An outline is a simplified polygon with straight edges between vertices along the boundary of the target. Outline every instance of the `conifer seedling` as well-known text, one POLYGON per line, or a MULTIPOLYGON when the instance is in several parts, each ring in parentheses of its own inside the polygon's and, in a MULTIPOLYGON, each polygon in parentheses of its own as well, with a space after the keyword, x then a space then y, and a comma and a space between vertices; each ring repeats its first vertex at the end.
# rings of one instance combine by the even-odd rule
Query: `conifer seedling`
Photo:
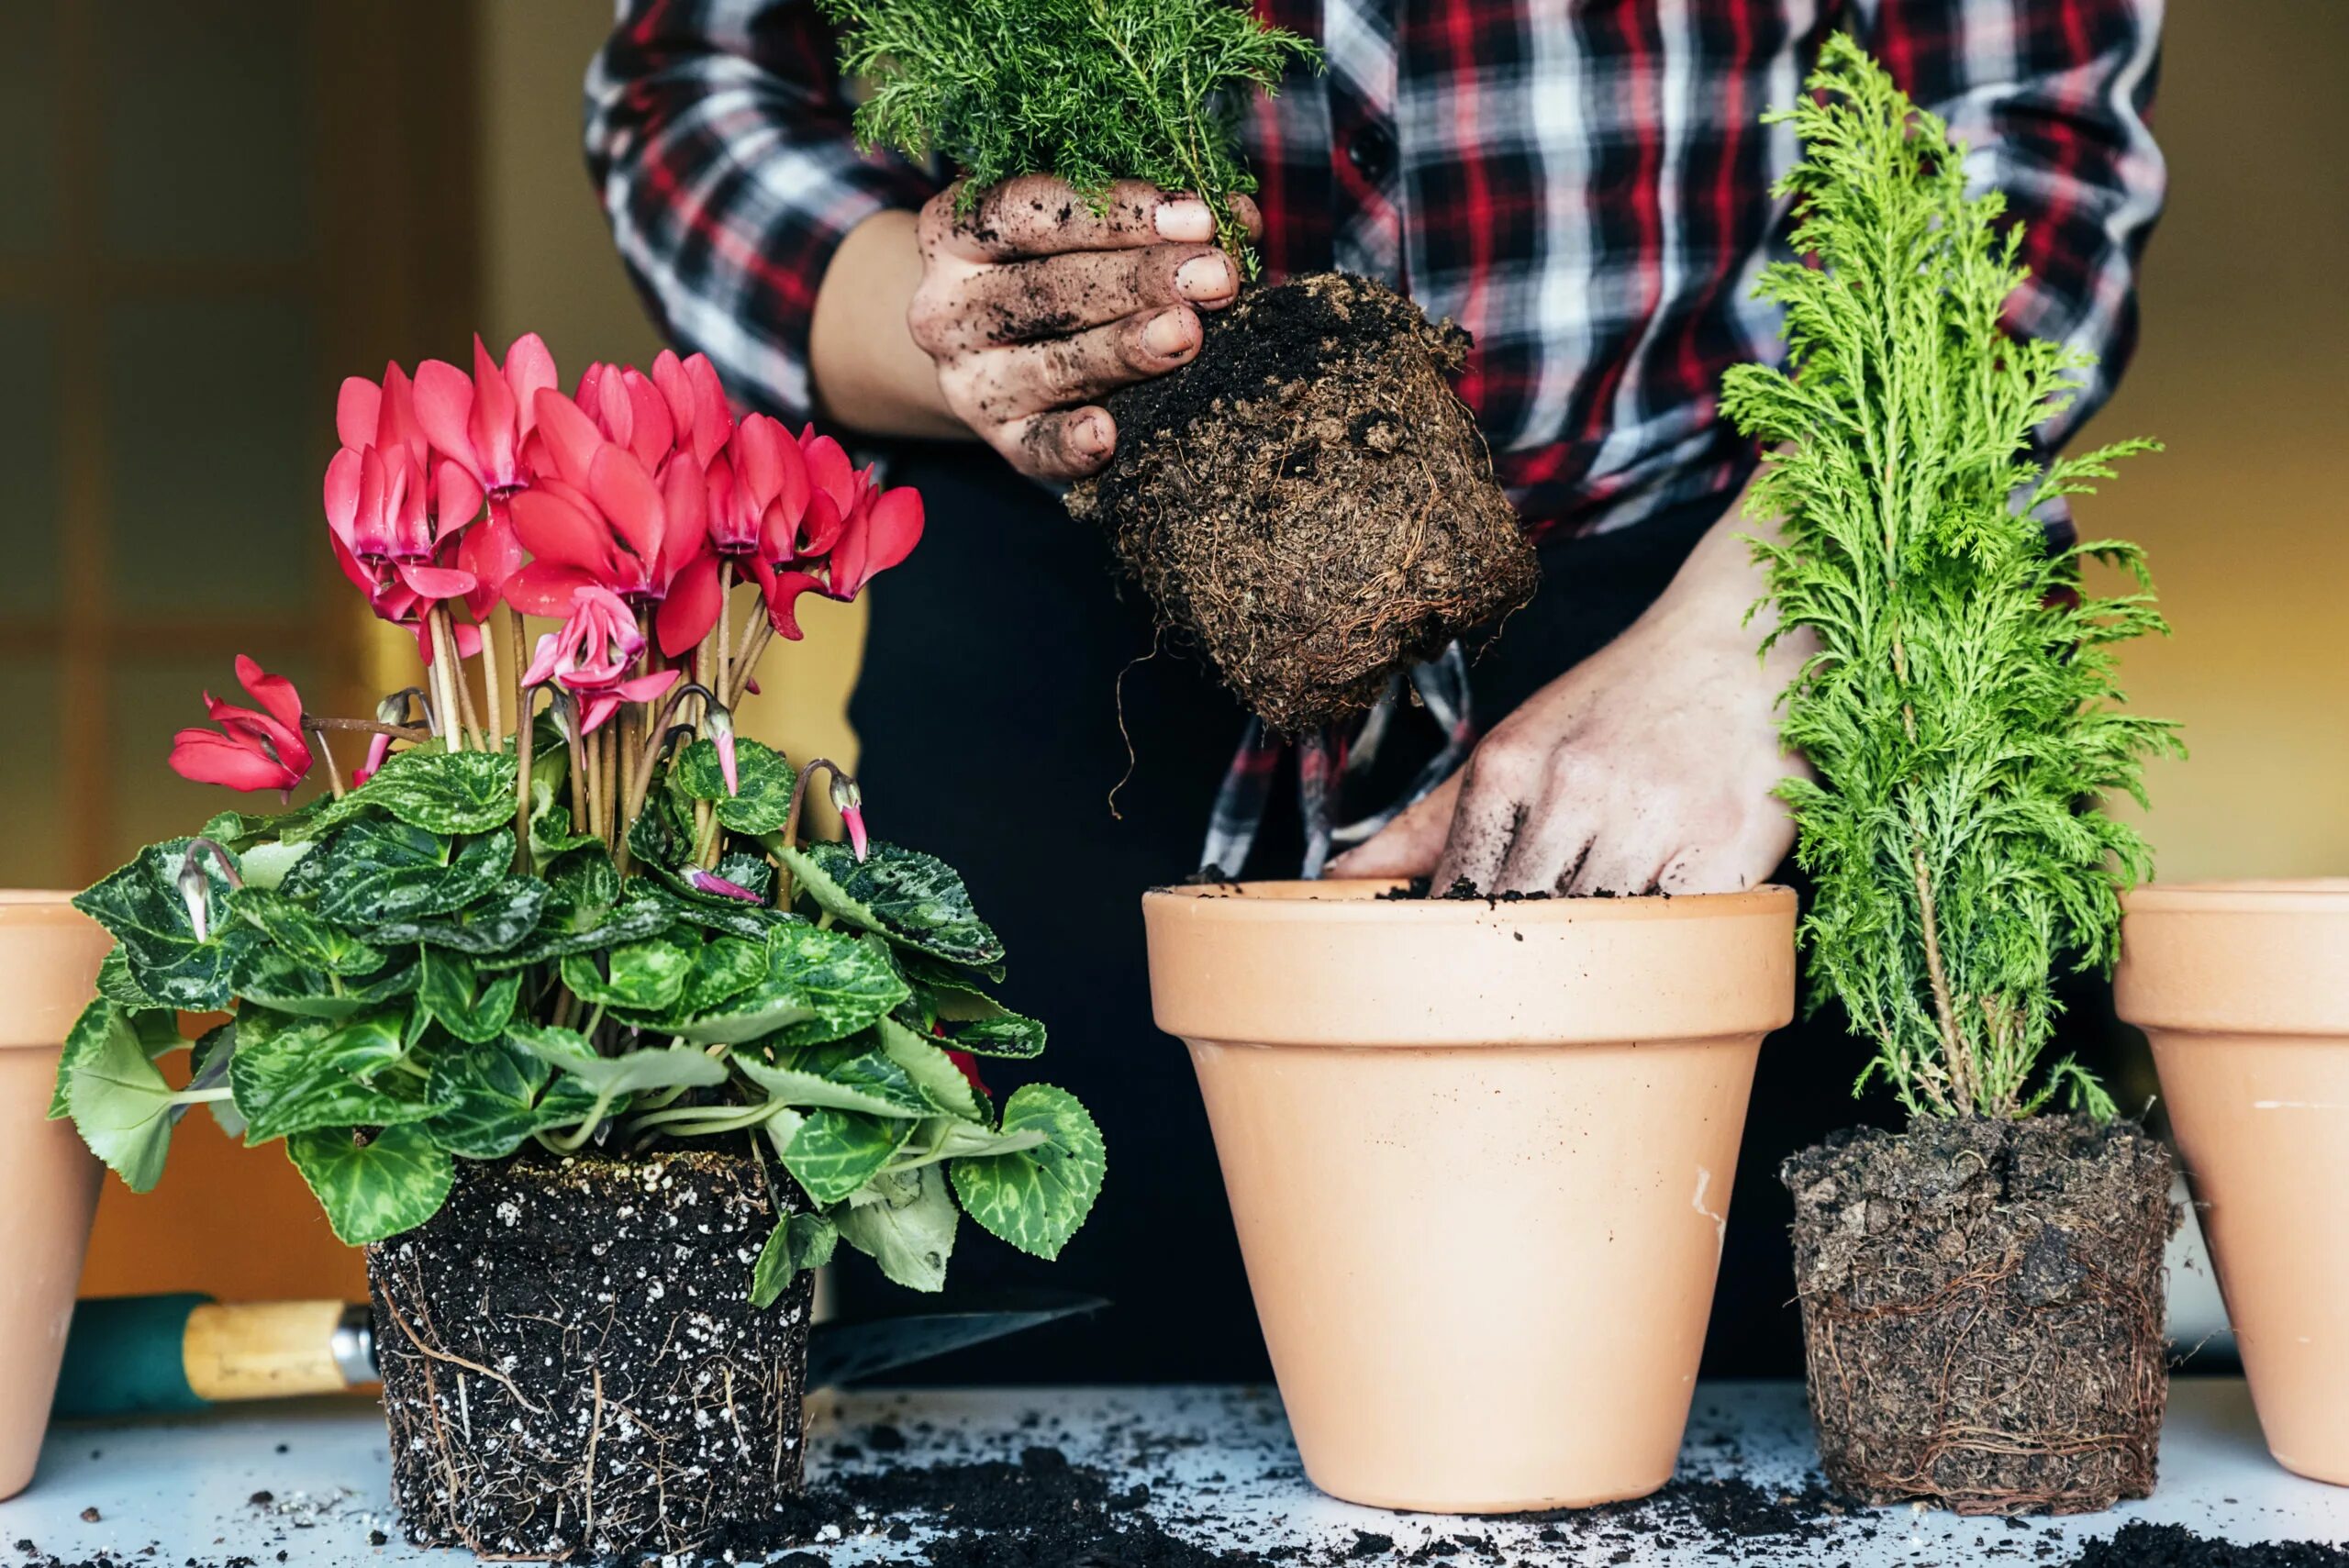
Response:
POLYGON ((2021 1118, 2064 1097, 2100 1121, 2115 1110, 2108 1094, 2070 1058, 2033 1076, 2054 1027, 2057 965, 2108 968, 2118 951, 2120 889, 2150 873, 2142 836, 2099 808, 2115 791, 2143 799, 2142 765, 2154 753, 2183 753, 2170 724, 2123 711, 2112 650, 2132 637, 2165 630, 2139 549, 2116 539, 2051 548, 2035 510, 2110 477, 2113 460, 2156 447, 2139 439, 2052 461, 2034 452, 2033 433, 2067 403, 2088 354, 2006 331, 2001 308, 2025 275, 2000 195, 1966 195, 1964 144, 1907 98, 1848 37, 1828 39, 1810 93, 1790 112, 1804 154, 1777 187, 1795 201, 1794 250, 1817 262, 1767 268, 1759 292, 1786 307, 1787 367, 1739 366, 1727 374, 1722 407, 1740 428, 1775 449, 1755 493, 1754 514, 1784 518, 1782 538, 1755 546, 1783 635, 1806 628, 1820 644, 1782 697, 1785 741, 1806 755, 1818 776, 1780 786, 1798 822, 1798 858, 1818 886, 1802 929, 1814 994, 1837 997, 1876 1050, 1854 1090, 1881 1075, 1912 1115, 2021 1118), (2118 568, 2132 590, 2099 597, 2082 581, 2087 562, 2118 568))

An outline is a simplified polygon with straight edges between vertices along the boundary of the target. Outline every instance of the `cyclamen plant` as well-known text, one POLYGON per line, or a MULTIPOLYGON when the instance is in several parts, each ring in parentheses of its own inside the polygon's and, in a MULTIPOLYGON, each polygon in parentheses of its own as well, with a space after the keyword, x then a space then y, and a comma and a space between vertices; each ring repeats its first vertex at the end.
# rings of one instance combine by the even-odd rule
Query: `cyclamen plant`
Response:
POLYGON ((905 1286, 939 1289, 962 1212, 1021 1250, 1054 1257, 1087 1215, 1106 1173, 1101 1134, 1072 1095, 1030 1083, 996 1104, 974 1059, 1039 1054, 1045 1029, 990 998, 1005 953, 951 867, 866 834, 858 783, 822 757, 800 765, 735 732, 731 716, 774 639, 796 640, 802 595, 849 600, 916 546, 924 520, 917 493, 882 487, 831 439, 754 414, 735 419, 707 360, 662 354, 651 372, 596 364, 566 396, 543 343, 528 336, 497 363, 476 339, 473 374, 439 361, 343 384, 324 497, 332 550, 377 616, 415 634, 424 677, 362 720, 311 714, 291 683, 240 656, 236 672, 254 707, 205 699, 216 729, 182 730, 170 762, 185 778, 284 795, 322 768, 328 793, 276 817, 221 812, 196 835, 151 846, 75 900, 117 939, 63 1054, 52 1106, 134 1190, 153 1186, 178 1119, 200 1103, 250 1146, 282 1140, 343 1240, 370 1243, 425 1223, 450 1193, 456 1163, 546 1152, 634 1156, 685 1140, 731 1136, 782 1167, 814 1206, 779 1224, 756 1262, 751 1296, 763 1307, 846 1239, 905 1286), (195 1042, 189 1086, 174 1091, 156 1062, 181 1047, 184 1013, 229 1013, 195 1042), (803 840, 802 801, 821 773, 849 842, 803 840), (332 741, 364 735, 367 753, 346 784, 332 741), (521 614, 561 617, 526 659, 521 614))

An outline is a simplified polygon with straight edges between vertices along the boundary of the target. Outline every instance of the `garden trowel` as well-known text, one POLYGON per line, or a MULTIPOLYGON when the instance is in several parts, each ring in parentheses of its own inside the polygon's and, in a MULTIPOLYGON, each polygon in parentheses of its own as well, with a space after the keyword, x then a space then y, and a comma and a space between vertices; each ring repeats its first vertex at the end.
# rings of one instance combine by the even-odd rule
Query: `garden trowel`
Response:
MULTIPOLYGON (((220 1304, 198 1294, 83 1299, 75 1307, 52 1412, 56 1418, 87 1418, 200 1409, 213 1403, 334 1393, 379 1380, 371 1308, 333 1300, 220 1304)), ((810 1331, 807 1387, 844 1386, 957 1350, 1107 1306, 1102 1298, 1052 1292, 1000 1293, 919 1312, 820 1321, 810 1331)))

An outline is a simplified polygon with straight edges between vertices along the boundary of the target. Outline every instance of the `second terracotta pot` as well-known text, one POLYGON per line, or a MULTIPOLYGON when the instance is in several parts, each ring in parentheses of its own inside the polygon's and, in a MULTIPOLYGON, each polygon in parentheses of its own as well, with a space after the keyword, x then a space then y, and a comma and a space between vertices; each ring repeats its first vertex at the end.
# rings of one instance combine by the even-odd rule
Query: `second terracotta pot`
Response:
POLYGON ((1260 1320, 1307 1473, 1320 1489, 1350 1501, 1405 1509, 1492 1513, 1593 1504, 1651 1493, 1671 1477, 1694 1389, 1758 1046, 1793 1011, 1795 896, 1781 887, 1716 896, 1498 902, 1381 899, 1386 884, 1297 882, 1157 890, 1144 897, 1155 1020, 1189 1045, 1209 1117, 1260 1320))
POLYGON ((2168 1115, 2227 1306, 2254 1404, 2273 1454, 2288 1470, 2349 1485, 2349 879, 2149 885, 2127 895, 2115 999, 2121 1016, 2148 1033, 2168 1115))
POLYGON ((70 1122, 47 1120, 62 1042, 94 991, 96 973, 112 940, 96 924, 72 908, 66 893, 0 891, 0 1499, 20 1491, 31 1478, 49 1413, 103 1172, 70 1122))

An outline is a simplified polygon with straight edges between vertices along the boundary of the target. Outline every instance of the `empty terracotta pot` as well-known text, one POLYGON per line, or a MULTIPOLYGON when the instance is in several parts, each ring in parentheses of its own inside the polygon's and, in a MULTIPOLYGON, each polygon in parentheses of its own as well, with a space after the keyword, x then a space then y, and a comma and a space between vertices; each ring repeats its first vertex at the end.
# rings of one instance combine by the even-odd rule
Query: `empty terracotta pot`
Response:
POLYGON ((95 990, 97 970, 112 941, 100 927, 70 906, 70 894, 0 890, 0 1499, 15 1495, 30 1482, 47 1420, 103 1172, 69 1121, 46 1120, 62 1042, 95 990))
POLYGON ((1506 902, 1379 899, 1386 883, 1281 883, 1161 889, 1144 897, 1155 1020, 1189 1045, 1209 1117, 1261 1324, 1308 1475, 1324 1491, 1350 1501, 1404 1509, 1496 1512, 1594 1504, 1653 1492, 1671 1477, 1694 1389, 1758 1044, 1793 1011, 1795 895, 1775 886, 1732 895, 1506 902))
POLYGON ((2289 1471, 2349 1485, 2349 880, 2150 884, 2127 895, 2116 994, 2120 1016, 2147 1031, 2170 1119, 2271 1452, 2289 1471))

